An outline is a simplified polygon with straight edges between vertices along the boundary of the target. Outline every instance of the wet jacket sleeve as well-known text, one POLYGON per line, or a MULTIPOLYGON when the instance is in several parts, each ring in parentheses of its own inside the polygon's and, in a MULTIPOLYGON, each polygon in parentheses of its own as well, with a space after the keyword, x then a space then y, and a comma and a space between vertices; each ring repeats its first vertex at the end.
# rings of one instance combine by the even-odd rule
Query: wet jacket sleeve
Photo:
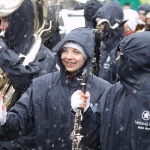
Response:
POLYGON ((93 108, 90 108, 86 111, 88 112, 85 112, 82 123, 82 128, 81 133, 84 137, 82 139, 82 143, 86 146, 91 149, 100 149, 100 140, 101 142, 100 136, 101 124, 102 118, 101 120, 101 115, 103 112, 105 105, 109 90, 110 90, 111 86, 108 86, 102 96, 99 101, 93 108))
POLYGON ((40 64, 41 64, 42 68, 39 73, 39 76, 43 75, 47 73, 55 72, 56 70, 56 66, 55 68, 56 64, 55 55, 53 52, 43 45, 42 44, 38 54, 37 59, 40 64))
POLYGON ((33 115, 32 98, 32 91, 30 87, 23 95, 20 100, 16 103, 8 113, 6 123, 1 127, 3 130, 7 139, 13 139, 17 137, 20 133, 20 130, 22 135, 26 135, 29 131, 27 130, 30 130, 30 124, 33 125, 33 115))
POLYGON ((55 67, 56 63, 55 62, 54 57, 51 53, 50 55, 50 50, 40 49, 36 61, 29 63, 29 65, 25 66, 23 66, 17 54, 13 51, 4 47, 0 49, 0 68, 6 73, 10 80, 15 90, 20 92, 24 92, 30 85, 32 81, 32 79, 39 76, 47 73, 52 72, 55 67))

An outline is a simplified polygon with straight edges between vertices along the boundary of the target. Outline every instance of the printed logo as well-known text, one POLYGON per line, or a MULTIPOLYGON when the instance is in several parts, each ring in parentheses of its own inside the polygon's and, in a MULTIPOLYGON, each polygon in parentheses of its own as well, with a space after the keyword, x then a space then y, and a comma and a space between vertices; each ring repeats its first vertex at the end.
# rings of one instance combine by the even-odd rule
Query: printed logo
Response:
POLYGON ((142 114, 142 119, 145 120, 149 120, 150 118, 150 112, 148 111, 144 111, 142 114))

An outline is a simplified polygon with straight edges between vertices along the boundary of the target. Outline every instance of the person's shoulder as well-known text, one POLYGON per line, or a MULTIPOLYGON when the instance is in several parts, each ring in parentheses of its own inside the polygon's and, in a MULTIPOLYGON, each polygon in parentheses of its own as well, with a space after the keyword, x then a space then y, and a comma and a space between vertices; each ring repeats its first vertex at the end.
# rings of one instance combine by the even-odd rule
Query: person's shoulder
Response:
POLYGON ((113 93, 114 94, 118 93, 118 91, 120 91, 123 87, 123 85, 119 82, 116 83, 111 85, 106 88, 105 92, 109 93, 113 93))
POLYGON ((112 105, 112 102, 116 100, 115 97, 120 90, 122 90, 123 87, 121 83, 119 82, 117 82, 117 83, 107 87, 104 92, 100 100, 100 105, 102 112, 106 106, 107 108, 111 103, 112 105))
POLYGON ((42 44, 40 48, 40 53, 43 54, 48 57, 49 56, 55 56, 55 53, 54 53, 48 48, 44 45, 42 44))
POLYGON ((52 89, 60 83, 59 81, 60 73, 58 72, 52 72, 54 73, 49 73, 33 79, 32 83, 30 87, 30 91, 32 91, 32 95, 34 96, 32 96, 35 101, 42 98, 47 92, 48 91, 52 89))
POLYGON ((109 82, 101 78, 94 75, 92 75, 91 80, 93 77, 93 83, 95 84, 100 88, 106 88, 111 85, 109 82))
POLYGON ((60 72, 58 71, 56 72, 54 72, 46 74, 43 75, 32 80, 34 81, 32 83, 35 85, 40 84, 41 85, 45 85, 49 84, 53 82, 54 83, 56 83, 56 80, 58 80, 60 76, 60 72))

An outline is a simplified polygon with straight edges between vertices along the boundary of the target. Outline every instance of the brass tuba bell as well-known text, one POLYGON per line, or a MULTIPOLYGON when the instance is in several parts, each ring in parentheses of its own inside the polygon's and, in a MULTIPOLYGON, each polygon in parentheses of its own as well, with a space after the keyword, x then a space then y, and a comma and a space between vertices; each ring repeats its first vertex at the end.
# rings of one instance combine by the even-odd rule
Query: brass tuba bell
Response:
POLYGON ((5 17, 12 13, 20 7, 23 1, 24 0, 8 0, 10 1, 6 0, 1 0, 0 3, 0 17, 5 17))

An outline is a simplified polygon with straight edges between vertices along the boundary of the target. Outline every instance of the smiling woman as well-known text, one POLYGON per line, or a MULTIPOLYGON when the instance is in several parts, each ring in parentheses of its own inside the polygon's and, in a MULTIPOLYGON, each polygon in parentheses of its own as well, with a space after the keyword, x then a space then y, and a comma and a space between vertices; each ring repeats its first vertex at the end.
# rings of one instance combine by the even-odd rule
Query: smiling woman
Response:
POLYGON ((61 58, 62 62, 66 69, 69 73, 69 75, 73 76, 76 75, 79 70, 80 69, 84 66, 85 62, 86 58, 87 60, 87 55, 83 48, 79 44, 75 43, 67 42, 66 45, 65 43, 61 52, 61 58))
MULTIPOLYGON (((32 122, 35 128, 36 138, 36 149, 39 149, 39 147, 44 150, 71 150, 71 146, 72 144, 70 136, 71 132, 69 129, 68 119, 71 106, 71 96, 76 90, 80 90, 80 78, 84 70, 87 69, 87 91, 90 91, 91 95, 94 95, 90 98, 90 102, 94 105, 99 99, 106 88, 110 84, 102 79, 96 77, 90 73, 91 62, 93 58, 94 50, 94 36, 91 30, 86 28, 76 28, 66 35, 53 49, 56 53, 56 56, 60 69, 61 70, 56 72, 47 74, 35 79, 32 84, 15 105, 7 114, 7 119, 3 118, 7 122, 2 126, 3 130, 5 128, 7 133, 5 134, 7 138, 11 137, 13 133, 15 135, 21 131, 26 135, 28 125, 32 122)), ((2 118, 0 115, 0 123, 3 123, 1 119, 2 118)))

